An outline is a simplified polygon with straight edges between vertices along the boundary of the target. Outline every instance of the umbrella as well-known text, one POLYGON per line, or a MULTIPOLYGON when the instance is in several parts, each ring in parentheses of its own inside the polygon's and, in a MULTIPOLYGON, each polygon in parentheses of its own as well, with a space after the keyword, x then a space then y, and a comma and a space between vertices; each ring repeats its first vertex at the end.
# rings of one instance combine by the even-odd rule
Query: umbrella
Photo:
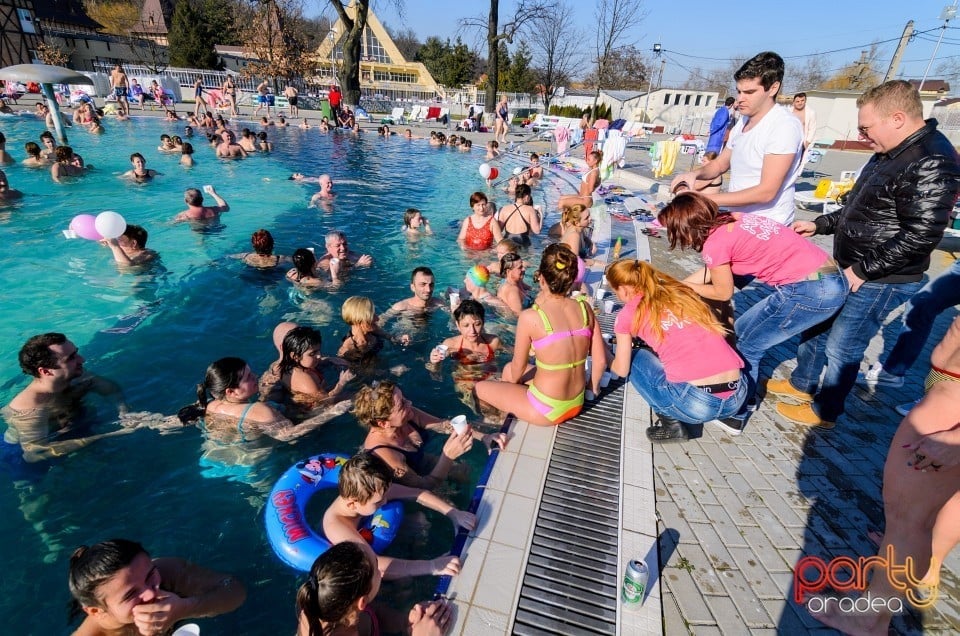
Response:
POLYGON ((28 82, 37 82, 41 84, 45 98, 53 116, 54 128, 61 143, 66 143, 67 139, 63 129, 58 105, 54 96, 52 84, 85 84, 92 85, 93 81, 88 77, 76 71, 64 67, 40 64, 18 64, 0 69, 0 79, 9 81, 28 82))

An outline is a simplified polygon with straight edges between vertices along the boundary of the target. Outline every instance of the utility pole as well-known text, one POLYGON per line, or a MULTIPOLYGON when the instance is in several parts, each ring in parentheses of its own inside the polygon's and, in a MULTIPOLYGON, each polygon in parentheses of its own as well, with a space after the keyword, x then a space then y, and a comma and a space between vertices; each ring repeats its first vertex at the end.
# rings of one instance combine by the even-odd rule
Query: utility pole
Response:
POLYGON ((914 21, 910 20, 906 25, 896 50, 893 56, 883 81, 884 83, 895 78, 904 52, 909 41, 912 38, 914 29, 914 21))
MULTIPOLYGON (((650 119, 649 114, 649 106, 650 94, 652 91, 652 72, 648 76, 648 88, 644 112, 644 119, 650 119)), ((662 50, 661 43, 655 43, 652 49, 655 57, 660 57, 662 50)), ((661 62, 661 77, 663 67, 661 62)), ((652 123, 652 120, 645 122, 646 123, 652 123)), ((659 89, 659 82, 658 87, 659 89)))
POLYGON ((944 8, 938 19, 945 21, 943 25, 934 50, 932 54, 918 88, 918 93, 921 92, 929 72, 931 66, 935 58, 950 20, 955 17, 960 0, 955 0, 953 5, 944 7, 944 8))

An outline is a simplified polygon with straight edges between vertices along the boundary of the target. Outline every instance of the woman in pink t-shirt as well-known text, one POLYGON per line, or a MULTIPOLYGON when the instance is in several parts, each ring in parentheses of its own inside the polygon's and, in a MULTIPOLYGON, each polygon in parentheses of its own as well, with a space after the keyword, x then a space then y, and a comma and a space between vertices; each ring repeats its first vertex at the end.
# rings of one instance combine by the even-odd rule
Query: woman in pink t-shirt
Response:
MULTIPOLYGON (((716 203, 698 194, 682 193, 660 212, 658 220, 666 228, 671 248, 691 248, 701 253, 706 266, 683 281, 703 297, 724 301, 733 297, 734 275, 751 276, 773 287, 773 293, 749 308, 734 322, 738 349, 746 363, 751 385, 751 401, 756 392, 760 363, 767 351, 798 334, 804 339, 812 328, 831 318, 842 306, 849 290, 845 278, 829 254, 788 227, 757 214, 721 212, 716 203)), ((741 431, 749 413, 746 405, 736 418, 723 423, 727 432, 741 431)))
POLYGON ((735 415, 746 399, 748 388, 746 378, 741 376, 742 360, 725 340, 725 330, 699 296, 686 285, 642 261, 626 259, 616 262, 607 269, 606 275, 611 287, 625 306, 617 316, 614 330, 617 336, 615 356, 610 368, 619 375, 629 377, 631 383, 658 415, 658 421, 646 431, 649 440, 661 442, 686 440, 688 436, 683 424, 698 424, 735 415), (650 347, 633 352, 633 336, 641 338, 650 347))

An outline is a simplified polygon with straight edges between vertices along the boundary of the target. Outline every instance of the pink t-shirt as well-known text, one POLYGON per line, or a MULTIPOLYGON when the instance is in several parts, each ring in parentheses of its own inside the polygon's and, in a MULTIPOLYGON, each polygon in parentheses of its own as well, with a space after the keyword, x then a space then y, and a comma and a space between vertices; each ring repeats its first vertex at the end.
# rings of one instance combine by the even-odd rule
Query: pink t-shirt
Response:
POLYGON ((686 382, 711 376, 733 369, 743 368, 744 364, 741 358, 729 345, 722 336, 688 320, 680 321, 670 311, 662 317, 663 339, 659 341, 647 320, 641 320, 638 332, 633 331, 634 318, 643 295, 638 295, 627 303, 617 316, 614 329, 616 334, 640 336, 656 352, 663 365, 667 380, 674 383, 686 382))
POLYGON ((704 242, 701 256, 709 269, 729 263, 734 274, 754 276, 762 282, 772 285, 780 285, 802 281, 829 260, 829 254, 790 228, 768 218, 754 214, 734 213, 735 222, 715 228, 704 242))

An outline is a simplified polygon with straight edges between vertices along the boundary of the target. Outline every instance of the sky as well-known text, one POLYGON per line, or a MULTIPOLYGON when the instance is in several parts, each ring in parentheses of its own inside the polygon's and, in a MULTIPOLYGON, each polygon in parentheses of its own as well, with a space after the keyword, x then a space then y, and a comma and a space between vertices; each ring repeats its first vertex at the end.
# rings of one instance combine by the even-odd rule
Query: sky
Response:
MULTIPOLYGON (((936 67, 948 59, 960 64, 960 15, 943 30, 939 15, 949 3, 945 0, 874 0, 870 3, 847 0, 806 0, 802 2, 779 2, 775 0, 741 0, 734 2, 687 0, 680 9, 674 2, 646 0, 647 17, 628 37, 639 50, 650 51, 656 42, 661 43, 666 61, 663 82, 665 86, 680 86, 688 79, 691 69, 727 68, 731 57, 748 57, 763 50, 774 50, 786 59, 788 74, 791 64, 803 66, 809 54, 827 53, 828 69, 835 70, 858 59, 862 50, 869 49, 872 42, 880 42, 878 67, 885 72, 907 22, 912 19, 917 33, 906 49, 898 77, 921 78, 933 53, 937 39, 943 32, 943 39, 928 77, 937 78, 936 67)), ((431 36, 454 40, 459 34, 465 43, 475 48, 480 42, 474 32, 460 32, 458 21, 464 17, 485 16, 488 6, 483 0, 467 3, 432 0, 404 0, 402 18, 395 9, 396 0, 373 0, 372 7, 380 20, 395 30, 411 28, 422 41, 431 36), (467 12, 470 5, 477 9, 474 13, 467 12)), ((586 30, 593 24, 596 1, 562 0, 571 4, 580 24, 586 30)), ((515 0, 500 0, 501 22, 515 6, 515 0)), ((582 41, 592 44, 595 28, 582 41)))

